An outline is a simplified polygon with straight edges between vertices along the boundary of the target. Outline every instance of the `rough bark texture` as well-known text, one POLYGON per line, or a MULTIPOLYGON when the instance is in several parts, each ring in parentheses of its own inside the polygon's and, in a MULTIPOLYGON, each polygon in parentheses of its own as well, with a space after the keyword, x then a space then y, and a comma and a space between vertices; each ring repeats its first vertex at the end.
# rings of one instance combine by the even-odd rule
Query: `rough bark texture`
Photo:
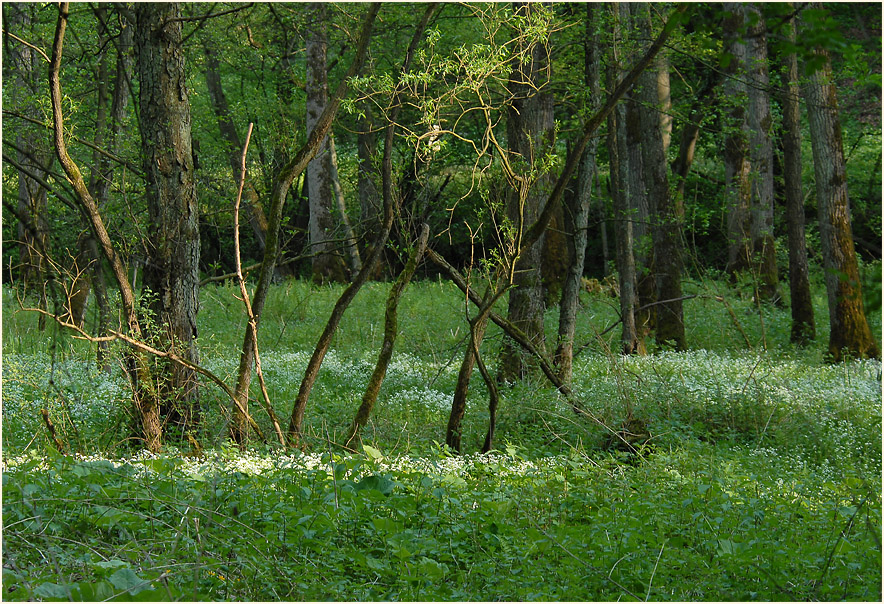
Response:
MULTIPOLYGON (((551 92, 541 90, 549 75, 548 47, 538 42, 524 59, 514 64, 509 83, 509 92, 514 97, 507 113, 507 131, 510 161, 517 172, 526 173, 538 166, 542 156, 550 150, 554 138, 553 99, 551 92)), ((522 250, 515 264, 514 285, 509 297, 508 319, 529 335, 535 345, 542 349, 544 345, 544 316, 545 304, 541 272, 541 260, 545 236, 541 234, 535 241, 522 250)), ((521 247, 526 229, 537 221, 543 203, 549 195, 550 177, 544 174, 528 187, 523 183, 511 186, 507 193, 507 214, 516 232, 515 243, 517 249, 521 247)), ((529 360, 524 357, 520 348, 507 339, 502 350, 499 379, 510 382, 525 378, 529 370, 529 360)), ((531 10, 530 5, 520 5, 519 10, 526 14, 531 10)))
POLYGON ((770 111, 767 39, 764 21, 757 5, 743 4, 744 22, 751 24, 747 33, 746 50, 746 76, 749 81, 747 123, 749 134, 749 158, 751 169, 750 227, 752 258, 752 268, 757 274, 758 283, 757 293, 762 301, 780 301, 778 278, 774 240, 773 209, 774 186, 773 169, 773 157, 771 137, 772 120, 770 111))
MULTIPOLYGON (((334 211, 335 203, 334 187, 337 174, 331 155, 330 136, 325 136, 316 155, 307 167, 307 182, 309 197, 309 231, 310 253, 314 255, 312 262, 312 276, 315 282, 344 282, 348 280, 348 271, 341 250, 343 237, 334 211)), ((313 19, 307 39, 306 124, 308 132, 313 129, 328 100, 326 55, 327 49, 326 20, 326 6, 322 3, 311 3, 309 9, 313 19)))
MULTIPOLYGON (((657 219, 653 233, 654 255, 658 299, 656 326, 657 343, 672 346, 677 350, 687 349, 682 304, 683 243, 682 236, 685 209, 678 198, 672 196, 669 189, 668 170, 661 131, 660 112, 658 108, 657 74, 650 68, 639 78, 642 85, 640 94, 644 102, 641 109, 643 174, 651 206, 657 219)), ((637 24, 651 30, 650 15, 646 3, 637 3, 632 10, 638 9, 637 24)))
MULTIPOLYGON (((139 122, 142 140, 141 149, 151 236, 147 243, 148 257, 144 272, 144 283, 151 293, 150 307, 154 314, 156 334, 166 348, 177 350, 182 357, 195 364, 199 361, 196 343, 199 282, 199 221, 193 162, 190 109, 181 39, 182 29, 180 4, 138 4, 135 8, 136 21, 135 44, 140 96, 139 122)), ((197 429, 199 420, 199 404, 196 372, 170 362, 165 371, 167 378, 159 383, 158 388, 166 420, 184 432, 197 429)))
MULTIPOLYGON (((799 344, 806 344, 815 338, 815 322, 810 287, 805 231, 805 216, 802 180, 800 104, 797 56, 793 52, 782 58, 786 67, 786 86, 781 89, 780 98, 783 115, 782 140, 784 172, 784 190, 788 235, 789 273, 792 324, 791 329, 791 342, 799 344)), ((794 20, 786 25, 787 37, 794 42, 795 36, 794 20)))
POLYGON ((825 59, 822 68, 811 74, 806 74, 807 82, 804 87, 812 144, 821 242, 830 320, 830 337, 828 349, 831 359, 837 362, 847 357, 880 357, 878 344, 872 337, 864 312, 859 274, 852 235, 845 163, 837 101, 830 60, 825 50, 817 47, 816 54, 825 59))
MULTIPOLYGON (((592 204, 592 185, 596 170, 597 139, 593 139, 587 146, 578 173, 576 193, 564 200, 565 231, 567 235, 567 250, 568 270, 563 284, 559 310, 558 334, 554 362, 560 378, 564 383, 570 384, 572 377, 573 349, 577 315, 588 235, 588 225, 592 204)), ((587 3, 584 40, 584 69, 585 83, 589 92, 589 105, 594 108, 601 103, 600 71, 600 50, 597 29, 601 19, 596 15, 603 8, 587 3)))
POLYGON ((728 273, 734 276, 750 266, 751 251, 750 216, 751 182, 748 152, 748 137, 746 121, 747 87, 741 76, 742 67, 745 63, 746 46, 739 33, 742 22, 741 4, 736 3, 726 3, 724 25, 728 53, 732 58, 725 71, 729 77, 725 84, 725 96, 731 106, 724 146, 725 178, 725 196, 727 205, 728 273))

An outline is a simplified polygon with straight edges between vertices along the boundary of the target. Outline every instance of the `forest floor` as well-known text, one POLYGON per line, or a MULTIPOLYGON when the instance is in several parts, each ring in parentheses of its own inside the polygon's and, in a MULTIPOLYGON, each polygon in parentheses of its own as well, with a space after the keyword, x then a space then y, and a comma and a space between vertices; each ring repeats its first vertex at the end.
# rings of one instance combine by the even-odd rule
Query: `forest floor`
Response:
MULTIPOLYGON (((685 314, 690 352, 628 357, 611 354, 620 327, 597 336, 616 320, 616 299, 584 294, 579 321, 573 387, 586 412, 578 413, 540 377, 503 388, 493 452, 479 454, 489 420, 487 392, 478 375, 474 376, 463 426, 463 456, 441 446, 466 335, 463 295, 446 282, 424 281, 411 285, 401 302, 397 348, 358 455, 338 447, 364 392, 383 334, 383 307, 389 284, 371 283, 360 293, 338 331, 307 407, 304 452, 259 444, 243 452, 226 443, 226 399, 215 386, 203 387, 204 451, 170 447, 158 456, 135 451, 127 446, 130 397, 119 370, 101 371, 89 346, 50 326, 39 332, 36 317, 18 311, 13 291, 3 292, 3 600, 257 600, 840 600, 881 601, 881 362, 824 363, 827 315, 822 287, 816 288, 817 340, 805 349, 789 344, 789 308, 755 304, 747 291, 708 281, 686 284, 685 314), (610 446, 610 432, 588 417, 592 414, 613 430, 632 418, 648 432, 637 454, 610 446), (65 453, 53 448, 41 410, 52 418, 65 453)), ((341 288, 293 281, 273 287, 261 325, 262 364, 275 411, 287 421, 310 353, 341 288)), ((226 285, 203 288, 198 342, 203 364, 232 385, 245 323, 236 288, 226 285)), ((492 325, 482 350, 493 372, 503 335, 492 325)), ((881 338, 881 306, 869 315, 873 330, 881 338)), ((557 308, 548 313, 549 341, 554 341, 557 308)))

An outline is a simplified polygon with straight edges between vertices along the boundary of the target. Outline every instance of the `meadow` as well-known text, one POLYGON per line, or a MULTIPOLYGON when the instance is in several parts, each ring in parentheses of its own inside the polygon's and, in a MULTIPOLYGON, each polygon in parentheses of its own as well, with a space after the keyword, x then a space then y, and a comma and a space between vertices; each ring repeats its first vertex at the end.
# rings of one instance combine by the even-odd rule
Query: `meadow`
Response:
MULTIPOLYGON (((119 369, 101 370, 91 347, 52 326, 39 332, 36 317, 18 311, 14 291, 3 291, 3 600, 257 600, 836 600, 881 601, 881 363, 872 359, 825 364, 826 314, 824 292, 816 283, 817 341, 803 349, 789 344, 789 307, 757 306, 746 289, 706 280, 684 287, 699 296, 684 302, 689 352, 627 357, 612 354, 620 328, 598 335, 616 321, 616 299, 583 293, 576 343, 586 345, 575 359, 573 389, 588 413, 578 414, 541 376, 502 388, 494 451, 480 454, 489 418, 487 393, 478 375, 473 378, 463 430, 464 455, 454 455, 441 444, 467 333, 463 295, 445 281, 423 280, 407 289, 399 314, 400 333, 387 377, 357 455, 339 447, 369 379, 383 334, 383 308, 389 284, 367 284, 342 322, 307 407, 305 451, 258 444, 243 452, 226 442, 227 402, 217 387, 203 387, 204 450, 168 447, 160 456, 133 450, 127 442, 130 396, 119 369), (610 435, 589 414, 616 428, 627 418, 641 421, 650 436, 637 453, 610 446, 610 435), (65 451, 55 450, 44 424, 42 409, 52 417, 65 451)), ((268 390, 278 415, 287 419, 312 348, 342 287, 292 281, 274 286, 261 323, 261 354, 268 390)), ((232 385, 245 322, 236 287, 221 285, 203 288, 199 319, 201 363, 232 385)), ((482 349, 492 370, 503 335, 492 325, 482 349)), ((880 304, 870 315, 873 331, 881 338, 880 304)), ((553 342, 557 309, 546 316, 553 342)))

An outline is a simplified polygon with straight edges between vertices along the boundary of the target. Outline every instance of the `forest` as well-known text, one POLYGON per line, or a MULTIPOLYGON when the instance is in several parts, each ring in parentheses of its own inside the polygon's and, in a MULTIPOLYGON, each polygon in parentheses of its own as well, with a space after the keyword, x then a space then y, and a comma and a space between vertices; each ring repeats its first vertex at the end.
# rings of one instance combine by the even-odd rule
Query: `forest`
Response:
POLYGON ((2 599, 158 601, 825 600, 880 601, 882 597, 882 242, 881 5, 876 3, 2 3, 2 599))

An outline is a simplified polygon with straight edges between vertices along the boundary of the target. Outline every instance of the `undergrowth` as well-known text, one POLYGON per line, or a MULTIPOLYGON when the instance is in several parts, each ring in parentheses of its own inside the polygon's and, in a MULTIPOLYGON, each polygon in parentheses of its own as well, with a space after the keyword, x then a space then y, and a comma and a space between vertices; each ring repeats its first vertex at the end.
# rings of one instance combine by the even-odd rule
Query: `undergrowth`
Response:
MULTIPOLYGON (((751 297, 712 283, 694 285, 701 296, 684 302, 691 351, 624 358, 610 353, 620 329, 596 336, 616 320, 615 300, 594 295, 583 298, 577 344, 589 343, 575 359, 573 388, 583 407, 579 414, 539 377, 503 388, 494 452, 478 455, 488 422, 487 392, 477 375, 472 384, 463 429, 466 455, 454 456, 441 445, 465 339, 463 296, 446 282, 413 283, 400 308, 400 337, 372 419, 363 432, 363 453, 344 454, 339 443, 360 401, 380 345, 386 284, 368 284, 345 317, 307 407, 306 452, 284 451, 266 444, 242 452, 226 444, 227 401, 212 385, 202 388, 204 452, 170 446, 158 457, 133 450, 128 442, 130 395, 118 368, 99 368, 88 346, 15 310, 13 294, 4 290, 3 361, 3 599, 266 600, 881 600, 881 362, 822 363, 825 334, 806 350, 788 344, 788 309, 754 305, 751 297), (608 448, 611 433, 592 418, 615 430, 626 419, 640 421, 649 433, 638 454, 608 448), (54 423, 65 452, 56 452, 44 425, 43 408, 54 423), (731 314, 714 295, 729 299, 731 314)), ((261 325, 262 365, 276 413, 286 419, 316 338, 340 289, 293 281, 273 287, 261 325)), ((202 291, 200 354, 205 366, 232 384, 245 321, 232 287, 219 285, 202 291)), ((492 370, 503 336, 493 325, 482 349, 492 370)), ((817 318, 824 324, 825 299, 816 295, 817 318)), ((870 321, 880 334, 880 307, 870 321)))

